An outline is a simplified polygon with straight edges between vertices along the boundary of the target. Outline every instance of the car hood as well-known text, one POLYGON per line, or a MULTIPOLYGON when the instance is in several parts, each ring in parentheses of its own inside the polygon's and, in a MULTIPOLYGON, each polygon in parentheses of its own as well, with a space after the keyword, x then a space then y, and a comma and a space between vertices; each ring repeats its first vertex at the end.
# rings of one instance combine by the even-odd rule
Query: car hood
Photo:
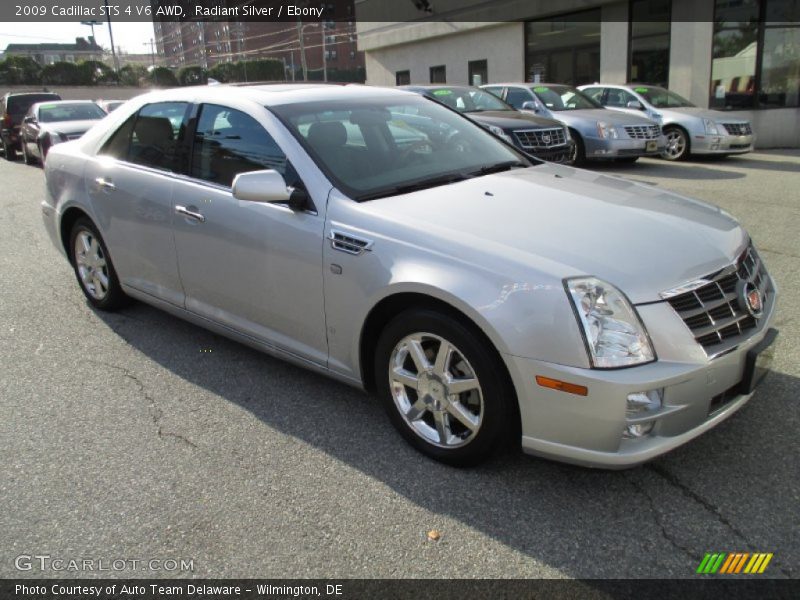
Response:
POLYGON ((648 125, 656 124, 656 122, 644 116, 640 116, 602 108, 595 109, 583 109, 553 112, 553 117, 558 119, 568 124, 591 121, 593 124, 600 120, 615 126, 648 125))
POLYGON ((503 129, 542 128, 562 127, 561 123, 555 120, 515 111, 481 111, 483 112, 462 113, 466 116, 480 123, 497 126, 503 129))
MULTIPOLYGON (((455 184, 367 202, 366 210, 413 230, 424 230, 433 251, 450 253, 480 265, 485 254, 559 278, 591 274, 617 286, 636 304, 661 300, 658 293, 705 276, 733 262, 749 239, 735 219, 717 207, 632 181, 559 165, 542 165, 462 181, 455 184)), ((485 257, 485 262, 498 263, 485 257)))
POLYGON ((654 109, 662 114, 664 119, 668 119, 679 120, 688 116, 695 117, 700 119, 704 118, 712 120, 716 122, 739 123, 747 122, 747 120, 740 117, 735 117, 727 113, 710 109, 706 109, 698 107, 680 107, 682 108, 660 109, 654 109))
POLYGON ((64 121, 49 123, 42 123, 41 126, 42 130, 48 132, 68 135, 70 134, 83 133, 87 131, 100 121, 98 120, 81 120, 77 121, 64 121))

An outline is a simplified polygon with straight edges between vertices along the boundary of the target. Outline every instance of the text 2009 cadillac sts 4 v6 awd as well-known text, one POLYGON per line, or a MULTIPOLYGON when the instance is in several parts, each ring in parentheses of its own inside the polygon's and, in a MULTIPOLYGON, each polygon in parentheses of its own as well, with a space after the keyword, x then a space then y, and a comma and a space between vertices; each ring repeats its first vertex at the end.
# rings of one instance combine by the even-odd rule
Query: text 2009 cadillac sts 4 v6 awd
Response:
POLYGON ((760 379, 772 339, 776 289, 748 235, 732 217, 715 207, 641 184, 531 159, 449 108, 410 92, 358 86, 279 85, 252 87, 219 86, 155 92, 127 102, 79 140, 54 147, 47 161, 44 222, 56 246, 70 259, 87 300, 98 309, 114 309, 131 296, 260 349, 378 393, 394 425, 409 442, 427 455, 452 464, 473 464, 504 444, 519 444, 530 453, 585 465, 618 468, 646 461, 694 438, 742 408, 760 379))

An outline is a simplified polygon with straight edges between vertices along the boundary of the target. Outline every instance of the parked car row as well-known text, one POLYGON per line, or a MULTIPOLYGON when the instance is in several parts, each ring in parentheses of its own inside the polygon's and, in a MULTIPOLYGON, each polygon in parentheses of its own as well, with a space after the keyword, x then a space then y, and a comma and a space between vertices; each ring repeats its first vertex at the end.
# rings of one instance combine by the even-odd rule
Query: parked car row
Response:
MULTIPOLYGON (((503 446, 521 446, 530 453, 589 466, 619 468, 641 463, 678 447, 722 422, 746 404, 766 372, 774 339, 777 290, 748 233, 730 215, 716 207, 640 183, 537 160, 522 150, 519 128, 560 130, 567 141, 569 128, 590 137, 583 124, 566 126, 531 113, 492 122, 509 111, 479 91, 444 86, 420 89, 437 102, 397 89, 306 84, 232 87, 222 85, 155 92, 133 99, 74 142, 53 146, 45 166, 44 225, 56 248, 65 255, 88 302, 98 310, 114 310, 133 297, 251 346, 377 394, 399 434, 424 454, 450 464, 475 464, 503 446)), ((583 146, 587 159, 598 148, 618 153, 637 144, 648 153, 650 138, 618 137, 644 119, 600 108, 577 108, 585 100, 571 89, 547 86, 531 109, 556 115, 585 111, 599 137, 626 143, 583 146)))
POLYGON ((53 145, 78 138, 99 120, 115 109, 122 105, 125 101, 98 101, 64 100, 57 94, 52 92, 16 92, 5 94, 0 101, 0 114, 2 118, 0 125, 1 149, 6 160, 15 160, 18 152, 22 152, 25 163, 43 162, 49 150, 53 145))

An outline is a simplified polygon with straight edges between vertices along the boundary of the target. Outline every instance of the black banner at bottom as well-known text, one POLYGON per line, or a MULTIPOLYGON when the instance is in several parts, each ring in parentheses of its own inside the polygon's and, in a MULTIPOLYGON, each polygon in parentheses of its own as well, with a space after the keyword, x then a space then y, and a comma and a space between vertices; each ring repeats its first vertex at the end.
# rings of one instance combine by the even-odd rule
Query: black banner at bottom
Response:
POLYGON ((36 579, 0 580, 0 599, 7 600, 205 600, 315 599, 344 600, 367 598, 414 600, 430 598, 443 599, 539 599, 562 598, 586 600, 616 598, 678 598, 682 600, 721 598, 795 599, 800 597, 800 580, 741 578, 706 578, 674 580, 485 580, 366 579, 318 580, 244 580, 182 579, 169 580, 119 579, 36 579))

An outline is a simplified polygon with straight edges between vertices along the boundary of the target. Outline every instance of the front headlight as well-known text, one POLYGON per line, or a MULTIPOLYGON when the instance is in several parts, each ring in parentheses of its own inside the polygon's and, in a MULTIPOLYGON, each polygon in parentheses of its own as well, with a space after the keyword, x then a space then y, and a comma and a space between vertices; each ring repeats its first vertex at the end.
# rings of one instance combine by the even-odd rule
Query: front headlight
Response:
POLYGON ((565 286, 584 334, 592 366, 596 368, 614 368, 647 363, 655 360, 655 354, 647 333, 637 313, 624 294, 612 285, 593 277, 580 277, 565 280, 565 286))
POLYGON ((719 135, 718 129, 716 124, 713 120, 704 118, 703 120, 705 131, 705 133, 712 135, 719 135))
POLYGON ((504 130, 499 127, 492 125, 488 125, 489 131, 508 142, 513 144, 513 140, 504 130))
POLYGON ((599 136, 603 139, 618 139, 618 132, 613 126, 608 123, 601 121, 597 121, 597 131, 599 136))

